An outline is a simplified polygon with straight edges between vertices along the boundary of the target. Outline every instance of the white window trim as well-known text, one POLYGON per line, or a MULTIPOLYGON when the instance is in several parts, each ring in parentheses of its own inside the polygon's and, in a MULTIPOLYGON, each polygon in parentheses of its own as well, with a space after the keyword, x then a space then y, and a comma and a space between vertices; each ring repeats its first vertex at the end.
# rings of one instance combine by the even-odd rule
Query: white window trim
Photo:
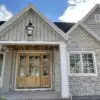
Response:
POLYGON ((0 54, 3 54, 3 60, 1 73, 0 82, 0 87, 4 86, 3 85, 4 72, 5 66, 5 62, 6 52, 0 52, 0 54))
MULTIPOLYGON (((68 64, 69 70, 69 76, 97 76, 98 75, 97 71, 97 67, 96 60, 95 51, 69 51, 69 56, 71 52, 72 53, 75 53, 73 54, 78 53, 78 54, 87 53, 92 53, 93 57, 93 60, 95 73, 70 73, 70 55, 68 59, 69 59, 69 66, 68 64)), ((82 64, 83 64, 83 63, 82 62, 82 64)), ((83 65, 82 66, 83 68, 83 65)))
POLYGON ((95 22, 100 23, 100 14, 96 14, 94 15, 95 19, 95 22), (98 18, 99 18, 99 19, 98 20, 98 18))

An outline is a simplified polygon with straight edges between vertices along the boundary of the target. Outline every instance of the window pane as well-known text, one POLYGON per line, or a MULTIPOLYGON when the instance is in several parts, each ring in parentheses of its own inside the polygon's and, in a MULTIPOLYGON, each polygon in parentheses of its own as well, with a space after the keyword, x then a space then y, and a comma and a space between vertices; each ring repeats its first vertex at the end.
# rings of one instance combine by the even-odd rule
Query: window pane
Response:
POLYGON ((87 63, 83 63, 84 68, 88 68, 88 64, 87 63))
POLYGON ((88 54, 88 58, 93 58, 92 55, 93 54, 88 54))
POLYGON ((26 61, 26 56, 25 55, 21 55, 20 57, 19 66, 18 75, 21 76, 25 76, 25 73, 26 69, 25 71, 26 61))
POLYGON ((89 59, 88 57, 88 62, 93 64, 93 59, 89 59))
POLYGON ((89 63, 89 68, 94 68, 94 65, 91 63, 89 63))
POLYGON ((70 72, 73 73, 81 73, 81 69, 80 56, 79 54, 70 54, 70 72))
POLYGON ((78 54, 74 54, 74 57, 80 59, 80 55, 78 54))
POLYGON ((89 69, 90 74, 91 73, 94 73, 94 69, 89 69))
POLYGON ((85 54, 87 53, 83 54, 82 53, 83 65, 84 71, 83 69, 84 73, 94 73, 94 69, 93 58, 91 53, 89 53, 85 54), (91 70, 91 68, 92 68, 92 69, 91 70))
POLYGON ((88 69, 84 69, 84 73, 88 73, 88 69))
POLYGON ((74 59, 70 59, 70 64, 75 64, 75 60, 74 59))
POLYGON ((2 69, 3 59, 3 54, 0 54, 0 77, 2 73, 2 69))
POLYGON ((74 59, 74 54, 70 54, 70 59, 74 59))
POLYGON ((34 76, 39 76, 40 74, 40 55, 35 55, 33 56, 29 56, 29 75, 34 76))
POLYGON ((86 59, 87 58, 87 54, 82 54, 83 60, 85 58, 86 59))
POLYGON ((88 60, 87 58, 83 58, 83 63, 88 63, 87 59, 88 60))

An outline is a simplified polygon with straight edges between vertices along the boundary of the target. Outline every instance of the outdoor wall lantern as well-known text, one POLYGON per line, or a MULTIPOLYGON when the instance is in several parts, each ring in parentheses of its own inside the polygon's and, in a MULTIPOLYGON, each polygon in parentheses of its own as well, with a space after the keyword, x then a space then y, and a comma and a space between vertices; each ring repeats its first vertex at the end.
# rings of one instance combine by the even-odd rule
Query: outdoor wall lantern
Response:
POLYGON ((33 30, 34 30, 34 26, 32 24, 30 20, 29 23, 25 28, 25 30, 28 36, 32 36, 33 30))

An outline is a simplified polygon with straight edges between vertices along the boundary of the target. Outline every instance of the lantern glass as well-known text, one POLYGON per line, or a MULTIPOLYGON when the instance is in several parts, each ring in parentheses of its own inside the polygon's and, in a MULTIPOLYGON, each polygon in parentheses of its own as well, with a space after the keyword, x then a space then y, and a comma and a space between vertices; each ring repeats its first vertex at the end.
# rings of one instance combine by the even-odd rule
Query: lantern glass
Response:
POLYGON ((33 32, 34 28, 35 27, 33 27, 31 22, 29 22, 29 23, 26 27, 25 29, 27 33, 28 36, 31 36, 33 32))

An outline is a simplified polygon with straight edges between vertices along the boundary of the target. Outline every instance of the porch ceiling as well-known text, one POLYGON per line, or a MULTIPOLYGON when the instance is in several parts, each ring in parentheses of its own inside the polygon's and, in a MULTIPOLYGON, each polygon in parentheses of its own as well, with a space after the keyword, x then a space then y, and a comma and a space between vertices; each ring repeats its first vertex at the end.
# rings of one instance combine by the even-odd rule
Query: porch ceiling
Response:
POLYGON ((51 50, 58 49, 58 45, 5 45, 8 49, 21 50, 51 50))

